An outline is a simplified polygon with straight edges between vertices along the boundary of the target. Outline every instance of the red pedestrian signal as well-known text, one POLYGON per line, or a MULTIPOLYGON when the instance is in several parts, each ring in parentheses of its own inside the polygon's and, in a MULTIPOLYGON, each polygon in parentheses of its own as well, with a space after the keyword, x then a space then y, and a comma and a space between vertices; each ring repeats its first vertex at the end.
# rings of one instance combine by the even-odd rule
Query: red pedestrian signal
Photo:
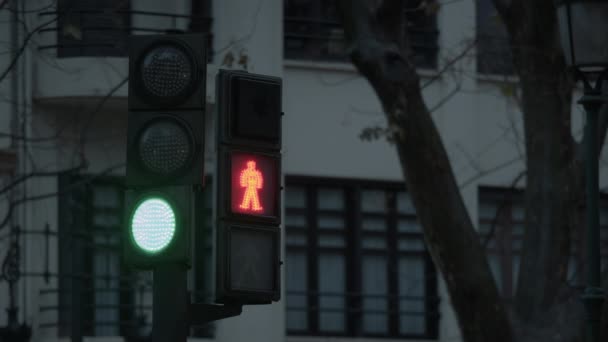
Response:
POLYGON ((231 169, 231 212, 235 214, 240 214, 273 217, 277 217, 277 197, 279 195, 277 183, 279 179, 277 174, 278 166, 278 160, 269 156, 250 154, 252 153, 243 153, 234 151, 231 155, 230 159, 231 169))
POLYGON ((261 212, 263 209, 260 203, 258 192, 263 188, 263 177, 261 172, 256 169, 256 164, 254 160, 249 160, 247 163, 247 167, 240 172, 239 179, 239 183, 240 187, 244 187, 245 191, 242 197, 243 199, 238 207, 244 212, 261 212))

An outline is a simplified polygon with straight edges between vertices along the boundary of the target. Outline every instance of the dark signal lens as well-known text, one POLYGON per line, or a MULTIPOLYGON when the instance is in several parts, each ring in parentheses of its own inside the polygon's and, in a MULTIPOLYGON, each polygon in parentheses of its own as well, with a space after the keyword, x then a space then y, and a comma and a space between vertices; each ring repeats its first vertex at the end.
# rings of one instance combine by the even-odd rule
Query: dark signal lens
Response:
POLYGON ((181 96, 193 86, 195 67, 189 55, 183 50, 176 46, 168 45, 159 45, 147 52, 140 65, 141 84, 150 95, 166 98, 171 98, 181 96))
POLYGON ((267 156, 248 153, 232 152, 231 157, 231 209, 233 213, 261 216, 278 216, 276 202, 277 204, 278 174, 278 159, 267 156))
POLYGON ((234 290, 249 291, 272 291, 276 290, 276 268, 277 260, 276 241, 277 237, 271 231, 233 226, 230 230, 230 253, 229 257, 230 267, 230 288, 234 290))
POLYGON ((237 79, 233 85, 236 98, 232 115, 233 125, 232 127, 234 136, 239 138, 258 139, 277 144, 280 134, 281 101, 281 84, 248 79, 237 79))
POLYGON ((170 119, 161 119, 156 121, 145 127, 139 138, 137 148, 139 156, 144 168, 153 173, 163 175, 171 175, 184 168, 189 162, 193 153, 193 140, 189 130, 177 121, 170 119))

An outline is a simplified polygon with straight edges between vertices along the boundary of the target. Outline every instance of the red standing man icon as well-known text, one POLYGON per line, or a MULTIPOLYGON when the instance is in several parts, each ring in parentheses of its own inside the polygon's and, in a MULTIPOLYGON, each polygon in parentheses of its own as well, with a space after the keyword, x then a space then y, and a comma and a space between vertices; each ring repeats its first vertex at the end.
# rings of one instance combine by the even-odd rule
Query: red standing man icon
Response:
POLYGON ((247 168, 242 170, 240 174, 240 186, 245 188, 244 197, 239 207, 242 209, 254 211, 262 211, 263 209, 259 200, 258 190, 262 189, 263 183, 263 178, 261 172, 257 170, 255 161, 251 160, 247 162, 247 168))

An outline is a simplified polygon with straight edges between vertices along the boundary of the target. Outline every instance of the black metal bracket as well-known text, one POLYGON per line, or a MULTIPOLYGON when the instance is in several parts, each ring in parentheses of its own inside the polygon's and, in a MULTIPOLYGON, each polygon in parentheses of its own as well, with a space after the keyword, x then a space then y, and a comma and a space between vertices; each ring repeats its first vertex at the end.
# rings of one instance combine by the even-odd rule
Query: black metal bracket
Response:
POLYGON ((213 321, 240 315, 242 312, 242 305, 230 304, 223 305, 192 303, 189 307, 189 319, 190 325, 196 326, 197 325, 203 325, 213 321))

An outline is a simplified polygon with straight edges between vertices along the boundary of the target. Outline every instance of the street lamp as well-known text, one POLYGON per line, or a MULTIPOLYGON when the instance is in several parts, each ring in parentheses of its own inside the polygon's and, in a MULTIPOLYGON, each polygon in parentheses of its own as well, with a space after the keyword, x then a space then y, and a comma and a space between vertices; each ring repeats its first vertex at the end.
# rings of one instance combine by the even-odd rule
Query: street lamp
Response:
POLYGON ((598 166, 599 150, 597 122, 600 108, 607 100, 602 94, 603 83, 608 80, 608 0, 558 0, 557 5, 557 13, 561 42, 568 65, 574 70, 576 77, 584 83, 584 94, 578 102, 584 107, 587 117, 585 131, 586 158, 587 210, 587 242, 588 264, 588 282, 582 298, 587 309, 588 331, 588 342, 600 342, 599 331, 604 293, 601 287, 601 272, 599 218, 598 202, 599 196, 598 166))

